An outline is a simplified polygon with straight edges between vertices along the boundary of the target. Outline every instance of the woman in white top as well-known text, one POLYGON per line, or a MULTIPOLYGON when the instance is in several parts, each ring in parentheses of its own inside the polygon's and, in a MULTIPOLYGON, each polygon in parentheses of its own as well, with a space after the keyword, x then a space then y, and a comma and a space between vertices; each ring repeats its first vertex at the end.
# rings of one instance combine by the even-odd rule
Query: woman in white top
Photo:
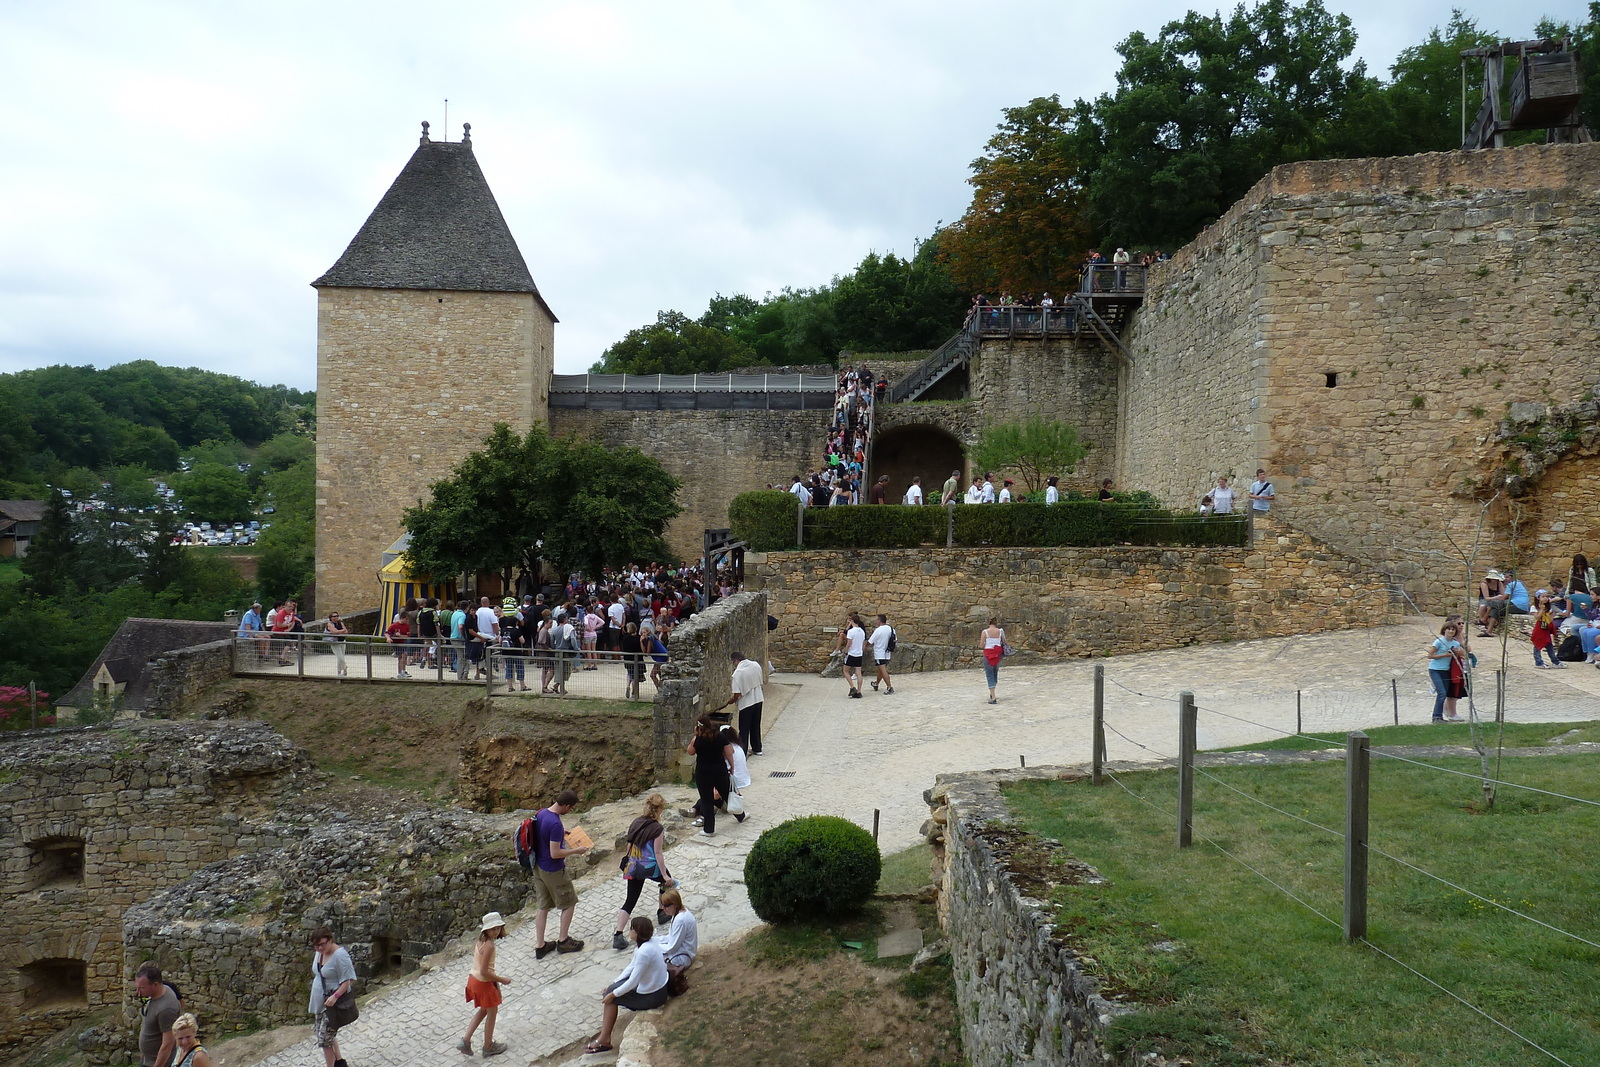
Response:
POLYGON ((997 704, 996 692, 998 669, 1004 653, 1004 631, 998 625, 997 617, 991 617, 987 626, 982 634, 982 647, 986 680, 989 690, 989 704, 997 704))
POLYGON ((1057 476, 1052 476, 1047 479, 1047 488, 1045 494, 1045 504, 1050 505, 1058 503, 1060 498, 1059 493, 1057 476))
POLYGON ((647 917, 634 917, 629 924, 630 934, 637 946, 628 967, 604 992, 602 1029, 596 1039, 584 1048, 585 1054, 612 1051, 611 1038, 620 1005, 632 1011, 651 1010, 662 1006, 668 999, 667 985, 669 977, 661 945, 652 940, 655 927, 647 917))

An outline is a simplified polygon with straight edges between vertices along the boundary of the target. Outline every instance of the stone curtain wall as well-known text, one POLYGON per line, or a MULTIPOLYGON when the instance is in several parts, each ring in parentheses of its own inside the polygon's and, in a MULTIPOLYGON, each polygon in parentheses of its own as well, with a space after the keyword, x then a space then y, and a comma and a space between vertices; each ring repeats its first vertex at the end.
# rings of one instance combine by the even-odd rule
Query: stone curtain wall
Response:
MULTIPOLYGON (((1440 608, 1460 602, 1462 555, 1447 539, 1469 547, 1494 475, 1514 457, 1501 426, 1588 399, 1600 378, 1600 277, 1600 143, 1285 165, 1274 170, 1228 213, 1152 277, 1149 295, 1130 336, 1135 368, 1124 376, 1118 473, 1125 487, 1148 487, 1173 505, 1190 506, 1214 473, 1268 467, 1287 519, 1344 551, 1402 576, 1425 603, 1440 608)), ((1539 532, 1591 526, 1596 458, 1575 453, 1549 486, 1531 485, 1539 532)), ((1491 511, 1478 569, 1512 562, 1504 497, 1491 511)), ((1533 563, 1530 574, 1540 584, 1586 536, 1556 539, 1533 563)))
POLYGON ((825 665, 849 610, 888 615, 904 651, 895 653, 902 669, 941 669, 977 663, 979 636, 990 615, 998 615, 1019 661, 1164 649, 1209 641, 1238 640, 1386 624, 1399 616, 1384 577, 1285 525, 1262 522, 1252 548, 1172 548, 1121 546, 1086 548, 1013 548, 817 551, 752 554, 747 560, 747 586, 765 591, 780 625, 770 640, 771 658, 779 670, 818 671, 825 665))
POLYGON ((634 446, 659 461, 668 472, 684 481, 677 500, 684 511, 669 524, 666 535, 669 546, 685 560, 698 559, 703 552, 704 529, 728 526, 728 505, 736 495, 774 483, 787 488, 794 477, 821 468, 832 410, 744 411, 703 410, 671 411, 598 411, 579 409, 556 409, 550 412, 552 433, 579 433, 610 447, 634 446))
POLYGON ((1117 418, 1118 359, 1097 344, 1031 339, 984 340, 971 367, 971 395, 982 412, 983 424, 1023 421, 1035 414, 1076 427, 1081 441, 1090 447, 1087 455, 1073 472, 1060 471, 1062 488, 1086 488, 1115 473, 1117 418))
POLYGON ((682 749, 692 734, 694 722, 700 713, 721 706, 731 694, 732 652, 738 651, 761 665, 765 676, 769 656, 767 620, 769 599, 766 594, 747 590, 721 600, 672 630, 669 640, 670 661, 662 669, 663 685, 655 701, 654 743, 656 770, 659 781, 677 777, 682 749))
POLYGON ((277 843, 276 831, 253 820, 311 765, 304 753, 263 725, 133 722, 111 727, 45 732, 0 741, 0 896, 6 903, 6 924, 0 932, 0 1046, 54 1031, 93 1009, 121 1003, 132 972, 124 970, 122 923, 124 910, 215 861, 277 843), (86 980, 81 997, 38 999, 42 991, 30 985, 22 968, 48 959, 82 963, 86 980), (39 844, 75 841, 82 843, 81 873, 51 877, 51 855, 39 844))
MULTIPOLYGON (((939 783, 926 797, 934 810, 930 825, 936 828, 935 863, 940 916, 950 945, 964 1049, 974 1067, 1097 1067, 1113 1062, 1100 1043, 1106 1023, 1131 1008, 1100 996, 1098 981, 1085 974, 1069 950, 1053 937, 1053 916, 1038 890, 1022 891, 995 848, 1008 842, 1010 816, 997 777, 965 774, 939 783)), ((1055 772, 1022 773, 1021 777, 1055 777, 1055 772)), ((1093 876, 1093 870, 1079 866, 1083 876, 1093 876)))
POLYGON ((344 813, 314 821, 304 841, 208 866, 188 880, 129 910, 123 923, 124 963, 130 975, 141 961, 154 958, 181 985, 188 1005, 213 1035, 236 1029, 306 1022, 310 982, 310 931, 326 922, 350 953, 360 976, 358 998, 370 991, 372 980, 414 971, 422 958, 474 929, 485 911, 517 912, 532 886, 513 858, 511 839, 526 810, 513 817, 490 817, 461 812, 414 812, 397 819, 372 818, 364 825, 344 813))
POLYGON ((553 322, 530 293, 508 293, 326 288, 318 292, 317 587, 319 609, 353 612, 374 605, 379 597, 378 571, 382 552, 401 534, 401 512, 415 503, 465 455, 479 447, 498 421, 521 434, 546 417, 549 381, 553 366, 553 322))

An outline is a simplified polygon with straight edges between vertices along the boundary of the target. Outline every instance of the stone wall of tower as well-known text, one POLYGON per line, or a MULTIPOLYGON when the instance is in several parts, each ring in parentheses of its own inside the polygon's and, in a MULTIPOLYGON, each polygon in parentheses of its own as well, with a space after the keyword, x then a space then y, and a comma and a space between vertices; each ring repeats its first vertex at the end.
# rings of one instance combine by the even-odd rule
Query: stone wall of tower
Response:
POLYGON ((520 433, 545 420, 553 358, 553 321, 533 294, 385 289, 323 288, 318 291, 317 596, 319 610, 354 611, 377 603, 382 552, 402 533, 402 511, 428 495, 430 483, 445 477, 463 456, 479 447, 496 422, 504 422, 520 433))

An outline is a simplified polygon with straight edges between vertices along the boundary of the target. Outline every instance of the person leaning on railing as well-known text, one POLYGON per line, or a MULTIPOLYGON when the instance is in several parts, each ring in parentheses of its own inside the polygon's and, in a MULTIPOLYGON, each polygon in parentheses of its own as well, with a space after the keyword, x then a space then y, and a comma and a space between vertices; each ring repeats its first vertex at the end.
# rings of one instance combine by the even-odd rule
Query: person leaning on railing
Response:
POLYGON ((350 629, 343 623, 339 612, 329 612, 325 631, 325 640, 330 643, 335 659, 337 676, 342 677, 347 676, 346 655, 346 640, 350 634, 350 629))

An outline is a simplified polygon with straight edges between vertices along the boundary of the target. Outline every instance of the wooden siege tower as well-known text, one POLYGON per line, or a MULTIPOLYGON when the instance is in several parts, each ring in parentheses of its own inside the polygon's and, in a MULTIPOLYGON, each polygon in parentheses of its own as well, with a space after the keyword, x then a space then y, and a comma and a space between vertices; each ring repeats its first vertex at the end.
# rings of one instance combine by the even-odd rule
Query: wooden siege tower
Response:
POLYGON ((1532 41, 1506 42, 1488 47, 1462 50, 1463 76, 1467 59, 1483 60, 1483 102, 1474 120, 1463 128, 1463 150, 1503 146, 1508 132, 1546 129, 1548 143, 1590 141, 1590 137, 1581 117, 1582 75, 1577 55, 1566 40, 1541 39, 1532 41), (1511 87, 1509 117, 1502 113, 1505 67, 1508 58, 1516 62, 1511 87))

